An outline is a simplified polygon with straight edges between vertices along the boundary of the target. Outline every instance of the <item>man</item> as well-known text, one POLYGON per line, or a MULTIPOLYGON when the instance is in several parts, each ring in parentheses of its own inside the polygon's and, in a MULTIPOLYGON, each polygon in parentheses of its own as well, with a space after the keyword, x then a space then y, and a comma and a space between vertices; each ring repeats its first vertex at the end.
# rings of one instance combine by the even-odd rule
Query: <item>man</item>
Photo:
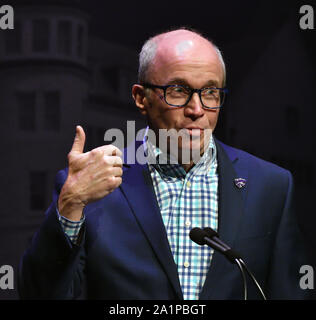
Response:
MULTIPOLYGON (((303 250, 292 208, 292 178, 289 172, 241 151, 222 144, 210 134, 215 128, 223 99, 225 79, 225 66, 219 50, 210 42, 195 32, 181 29, 158 35, 146 42, 140 55, 139 84, 133 85, 132 92, 137 107, 147 119, 149 128, 158 135, 161 129, 186 130, 189 139, 178 138, 178 163, 166 163, 133 164, 123 169, 120 150, 113 146, 102 146, 84 154, 85 132, 78 125, 73 146, 68 156, 69 166, 57 175, 54 200, 47 212, 46 219, 22 259, 19 285, 21 296, 25 298, 50 298, 64 299, 75 298, 82 294, 82 283, 85 278, 87 299, 242 299, 242 280, 237 267, 211 248, 193 243, 188 236, 193 227, 211 227, 217 231, 222 240, 239 252, 262 286, 268 299, 295 299, 303 297, 303 291, 299 287, 299 267, 309 262, 304 259, 303 250), (180 151, 188 149, 199 153, 199 160, 194 162, 192 157, 184 164, 180 151)), ((164 156, 170 160, 173 153, 170 147, 161 151, 160 146, 149 141, 143 143, 144 153, 157 158, 164 156)), ((249 283, 248 296, 252 299, 261 299, 255 285, 249 283)))

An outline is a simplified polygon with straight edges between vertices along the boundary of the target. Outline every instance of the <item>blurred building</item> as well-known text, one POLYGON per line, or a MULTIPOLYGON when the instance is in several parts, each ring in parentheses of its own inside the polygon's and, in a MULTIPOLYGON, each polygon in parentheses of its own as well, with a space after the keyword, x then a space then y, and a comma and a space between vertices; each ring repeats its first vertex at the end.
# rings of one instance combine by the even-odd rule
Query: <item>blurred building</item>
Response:
MULTIPOLYGON (((142 128, 143 122, 131 99, 131 86, 136 81, 137 71, 137 53, 127 48, 104 41, 89 34, 89 16, 80 7, 78 1, 30 1, 19 1, 15 9, 15 21, 14 30, 0 31, 0 126, 2 157, 1 164, 2 199, 0 213, 0 265, 11 264, 16 272, 20 257, 32 235, 44 218, 44 213, 50 203, 56 172, 67 165, 67 156, 72 144, 76 125, 81 124, 87 133, 86 150, 104 144, 103 136, 107 128, 126 128, 126 121, 138 119, 137 126, 142 128)), ((0 290, 0 298, 17 298, 17 290, 0 290)))

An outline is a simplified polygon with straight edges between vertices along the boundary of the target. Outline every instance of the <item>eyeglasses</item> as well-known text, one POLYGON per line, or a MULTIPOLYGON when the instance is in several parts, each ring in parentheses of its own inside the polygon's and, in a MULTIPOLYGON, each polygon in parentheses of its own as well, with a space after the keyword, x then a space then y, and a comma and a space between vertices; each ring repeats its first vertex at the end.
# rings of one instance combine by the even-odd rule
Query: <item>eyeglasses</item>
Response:
POLYGON ((194 89, 187 86, 179 85, 169 85, 161 86, 148 83, 144 83, 143 85, 145 88, 156 89, 162 89, 164 93, 163 97, 160 96, 167 104, 173 107, 185 107, 188 103, 192 97, 193 93, 198 93, 203 108, 208 109, 219 109, 223 105, 225 98, 226 93, 229 91, 225 88, 208 87, 199 89, 194 89))

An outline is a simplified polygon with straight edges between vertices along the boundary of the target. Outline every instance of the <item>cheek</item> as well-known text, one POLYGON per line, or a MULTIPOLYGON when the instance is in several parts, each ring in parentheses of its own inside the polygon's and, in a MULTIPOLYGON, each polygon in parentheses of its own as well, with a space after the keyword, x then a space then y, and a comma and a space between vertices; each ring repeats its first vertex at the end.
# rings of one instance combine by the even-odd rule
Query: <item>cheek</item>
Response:
POLYGON ((215 110, 217 111, 208 111, 207 117, 209 126, 210 129, 214 130, 217 123, 218 118, 219 114, 219 110, 215 110))
POLYGON ((158 129, 160 128, 164 129, 179 128, 178 123, 181 123, 181 117, 183 117, 183 110, 181 109, 172 109, 164 107, 164 106, 153 105, 148 109, 147 114, 148 122, 151 124, 154 129, 158 129))

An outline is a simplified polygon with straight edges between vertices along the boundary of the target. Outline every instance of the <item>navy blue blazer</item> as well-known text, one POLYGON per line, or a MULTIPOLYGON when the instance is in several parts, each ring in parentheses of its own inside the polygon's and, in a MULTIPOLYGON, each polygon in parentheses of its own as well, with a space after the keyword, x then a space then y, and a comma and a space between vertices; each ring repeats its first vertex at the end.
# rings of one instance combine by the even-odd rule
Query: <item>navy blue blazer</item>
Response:
MULTIPOLYGON (((84 211, 86 220, 82 229, 80 245, 74 245, 64 233, 56 214, 56 206, 58 195, 67 176, 67 170, 60 171, 57 176, 53 202, 48 210, 44 221, 21 260, 19 272, 19 291, 22 298, 71 299, 80 297, 91 299, 183 299, 176 266, 169 245, 165 229, 159 209, 147 165, 136 164, 124 169, 122 185, 112 193, 99 201, 87 205, 84 211)), ((219 226, 218 231, 221 239, 239 252, 262 286, 268 299, 300 299, 304 297, 304 291, 299 288, 299 270, 301 265, 308 264, 292 206, 292 195, 293 187, 291 174, 286 170, 241 151, 216 141, 218 158, 219 190, 219 226), (234 178, 244 178, 247 182, 244 188, 237 188, 234 183, 234 178)), ((200 299, 243 299, 243 287, 239 269, 220 254, 215 251, 204 286, 200 294, 200 299)), ((249 299, 260 299, 258 292, 253 284, 248 280, 249 299)))

